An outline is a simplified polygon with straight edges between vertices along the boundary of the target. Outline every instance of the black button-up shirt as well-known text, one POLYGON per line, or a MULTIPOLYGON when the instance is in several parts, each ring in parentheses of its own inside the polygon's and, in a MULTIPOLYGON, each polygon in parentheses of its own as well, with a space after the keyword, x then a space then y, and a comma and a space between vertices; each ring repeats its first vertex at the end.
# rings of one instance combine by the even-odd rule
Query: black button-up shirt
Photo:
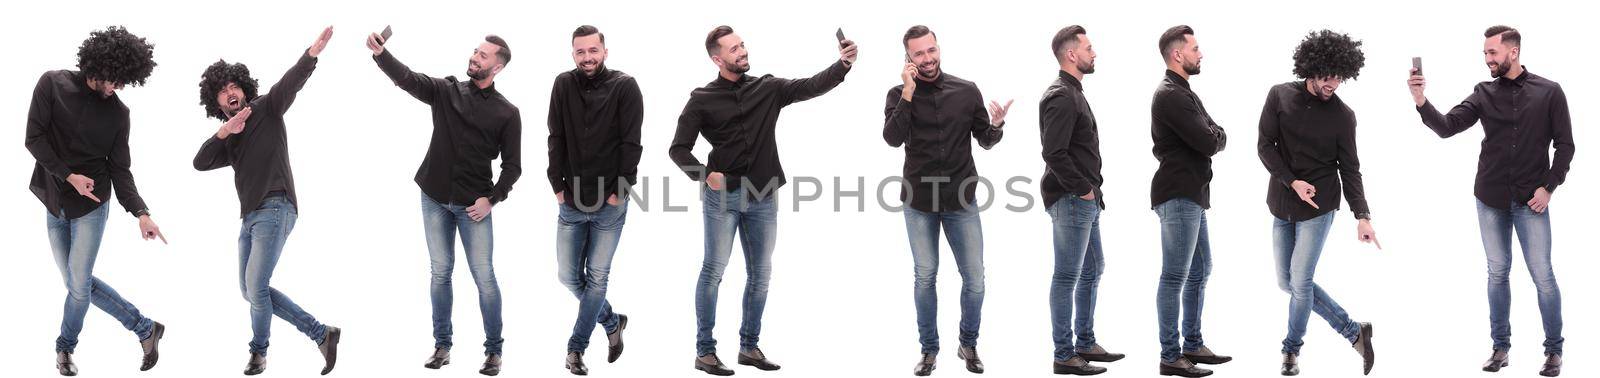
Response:
POLYGON ((761 193, 763 197, 769 196, 768 192, 784 185, 787 181, 780 162, 774 137, 775 126, 781 110, 788 105, 825 94, 843 81, 850 68, 841 59, 812 77, 800 79, 776 78, 769 74, 758 77, 743 75, 736 82, 720 77, 703 87, 694 89, 680 116, 674 138, 668 152, 673 161, 693 180, 700 181, 705 173, 722 172, 727 189, 739 187, 744 179, 754 186, 751 193, 761 193), (713 146, 705 165, 691 153, 698 136, 702 136, 713 146))
POLYGON ((975 203, 977 172, 971 150, 971 139, 977 139, 981 148, 990 149, 1001 140, 1003 133, 1000 127, 992 126, 980 92, 974 83, 942 72, 934 81, 924 81, 919 77, 910 102, 905 101, 901 96, 904 85, 896 85, 889 90, 885 112, 884 140, 891 146, 898 147, 904 144, 905 158, 902 177, 906 180, 901 192, 901 200, 914 209, 926 212, 959 211, 975 203))
POLYGON ((436 202, 470 206, 479 198, 487 197, 492 204, 504 201, 522 172, 520 156, 521 126, 519 109, 498 92, 493 85, 480 89, 470 81, 458 81, 452 76, 441 79, 414 72, 399 61, 386 50, 374 58, 381 70, 400 88, 431 107, 434 128, 427 153, 415 177, 416 182, 424 193, 436 202), (495 182, 491 164, 498 154, 501 161, 499 179, 495 182))
POLYGON ((548 142, 549 156, 548 179, 554 191, 563 194, 567 205, 580 209, 598 209, 611 193, 624 198, 630 188, 619 183, 624 181, 631 185, 637 181, 637 167, 643 150, 640 142, 643 117, 643 102, 639 87, 634 78, 622 72, 608 69, 602 66, 591 79, 578 68, 558 75, 553 84, 548 117, 549 132, 548 142))
POLYGON ((298 205, 288 151, 286 127, 283 117, 316 67, 317 59, 303 53, 299 59, 267 93, 248 101, 252 112, 242 132, 219 140, 214 134, 207 137, 193 161, 195 169, 205 171, 232 166, 237 194, 239 198, 241 218, 258 208, 268 192, 283 191, 292 204, 298 205))
POLYGON ((1059 77, 1045 91, 1040 102, 1040 120, 1042 155, 1047 167, 1041 182, 1041 189, 1046 207, 1067 196, 1082 196, 1092 192, 1101 208, 1106 208, 1101 187, 1104 180, 1101 173, 1102 161, 1099 146, 1097 123, 1090 105, 1084 95, 1082 85, 1079 79, 1064 71, 1059 71, 1059 77))
POLYGON ((128 147, 129 111, 116 94, 106 98, 88 87, 86 78, 77 71, 59 70, 47 72, 41 76, 34 90, 29 108, 25 142, 27 149, 36 161, 30 183, 30 189, 45 206, 49 213, 65 219, 75 219, 99 208, 102 204, 80 195, 66 179, 70 174, 79 174, 95 181, 93 194, 103 201, 108 201, 114 187, 117 200, 126 211, 139 215, 147 212, 147 207, 137 191, 130 167, 130 156, 128 147))
POLYGON ((1571 130, 1571 120, 1566 97, 1559 84, 1525 71, 1515 79, 1504 78, 1478 83, 1469 97, 1445 114, 1440 114, 1430 101, 1418 108, 1423 123, 1444 139, 1455 135, 1482 121, 1484 131, 1474 190, 1476 198, 1493 208, 1506 209, 1513 204, 1523 204, 1530 200, 1537 188, 1543 187, 1552 192, 1564 181, 1574 155, 1575 145, 1571 130), (1555 147, 1553 160, 1548 154, 1552 143, 1555 147))
POLYGON ((1155 93, 1152 104, 1152 137, 1154 144, 1152 152, 1160 164, 1152 180, 1151 198, 1153 207, 1171 199, 1186 198, 1194 201, 1204 208, 1209 209, 1209 184, 1212 178, 1211 157, 1225 148, 1227 139, 1224 130, 1214 122, 1195 93, 1191 89, 1187 80, 1169 69, 1155 93))
POLYGON ((1267 193, 1267 204, 1272 215, 1285 221, 1296 222, 1308 220, 1338 209, 1341 188, 1357 219, 1366 219, 1370 211, 1366 202, 1356 143, 1356 118, 1354 112, 1335 94, 1325 102, 1308 91, 1304 80, 1276 85, 1270 89, 1261 115, 1258 142, 1258 155, 1271 176, 1267 193), (1316 187, 1315 208, 1301 200, 1290 185, 1298 179, 1316 187))

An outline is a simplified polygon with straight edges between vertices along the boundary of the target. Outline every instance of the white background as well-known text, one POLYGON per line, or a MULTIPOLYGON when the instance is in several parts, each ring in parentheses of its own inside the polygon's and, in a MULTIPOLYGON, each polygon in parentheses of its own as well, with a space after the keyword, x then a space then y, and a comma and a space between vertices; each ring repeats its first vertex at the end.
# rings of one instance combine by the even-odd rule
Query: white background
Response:
MULTIPOLYGON (((625 357, 606 365, 603 333, 597 331, 588 361, 595 376, 695 376, 693 290, 702 255, 702 224, 695 189, 665 155, 688 91, 715 78, 701 45, 714 25, 731 24, 750 47, 753 74, 808 77, 837 58, 832 33, 839 26, 862 47, 859 64, 833 93, 788 108, 777 134, 790 175, 867 177, 869 191, 882 178, 899 174, 904 155, 880 139, 886 89, 899 83, 900 37, 909 25, 927 24, 940 35, 945 71, 977 82, 990 100, 1015 99, 1005 140, 992 151, 974 151, 981 173, 996 180, 1042 174, 1035 104, 1058 68, 1046 48, 1055 31, 1068 24, 1085 24, 1099 53, 1098 72, 1084 81, 1100 125, 1109 208, 1102 220, 1107 269, 1101 286, 1097 332, 1102 345, 1131 357, 1110 365, 1110 376, 1154 376, 1158 353, 1153 303, 1160 256, 1156 217, 1148 208, 1148 185, 1156 164, 1149 152, 1149 97, 1164 69, 1154 46, 1160 32, 1177 23, 1193 25, 1206 58, 1192 84, 1233 143, 1216 158, 1210 228, 1215 257, 1204 327, 1210 347, 1238 359, 1215 369, 1227 377, 1276 375, 1288 299, 1275 285, 1264 193, 1268 177, 1252 149, 1265 90, 1292 78, 1292 49, 1306 32, 1328 26, 1365 41, 1367 69, 1337 92, 1359 115, 1366 187, 1384 251, 1358 243, 1349 212, 1339 213, 1316 278, 1357 320, 1376 322, 1377 376, 1474 376, 1489 351, 1484 261, 1472 193, 1480 129, 1442 141, 1420 123, 1404 83, 1411 56, 1424 56, 1431 96, 1442 108, 1456 103, 1488 75, 1480 53, 1484 28, 1504 22, 1524 31, 1524 64, 1567 88, 1580 152, 1552 207, 1557 273, 1564 292, 1569 377, 1596 374, 1591 366, 1595 277, 1582 274, 1595 240, 1579 214, 1598 210, 1582 197, 1593 189, 1590 133, 1595 84, 1584 66, 1595 37, 1573 2, 1320 2, 1305 5, 1099 2, 998 2, 609 2, 503 3, 286 1, 269 3, 29 2, 7 5, 0 26, 9 44, 0 83, 0 118, 13 125, 0 144, 3 224, 7 231, 3 363, 7 376, 50 376, 64 290, 44 236, 44 211, 25 185, 34 162, 21 143, 29 95, 40 72, 74 67, 76 47, 92 30, 119 23, 155 43, 158 66, 146 86, 120 92, 133 117, 131 144, 139 187, 172 245, 140 241, 135 222, 115 204, 95 273, 168 329, 161 364, 143 377, 192 377, 237 375, 247 358, 248 314, 237 288, 237 202, 229 171, 194 172, 190 158, 220 122, 207 118, 195 95, 200 71, 218 58, 247 63, 266 91, 326 24, 336 33, 287 118, 302 215, 272 282, 322 321, 346 329, 337 374, 345 376, 476 376, 482 337, 474 289, 464 263, 457 268, 455 363, 440 372, 419 367, 432 349, 426 255, 413 174, 429 140, 429 110, 385 80, 362 43, 366 34, 393 24, 393 54, 421 73, 463 76, 468 55, 487 32, 504 36, 516 54, 496 86, 524 111, 524 175, 508 201, 496 208, 497 271, 504 296, 506 375, 558 376, 577 301, 555 279, 555 203, 545 179, 544 121, 551 78, 571 68, 569 34, 578 24, 595 24, 608 35, 612 67, 637 76, 647 100, 640 176, 652 179, 650 209, 634 208, 612 271, 609 298, 632 318, 625 357), (660 179, 671 177, 672 205, 688 206, 689 212, 662 212, 660 179)), ((771 374, 737 366, 740 376, 905 375, 919 357, 911 293, 912 274, 902 215, 879 210, 869 196, 866 212, 831 213, 831 200, 784 206, 762 346, 785 369, 771 374)), ((1049 217, 1036 207, 1020 214, 996 207, 985 214, 987 299, 980 349, 992 376, 1045 376, 1052 356, 1047 297, 1053 261, 1049 217)), ((99 310, 90 310, 76 355, 84 377, 133 376, 140 357, 135 338, 99 310)), ((1508 376, 1533 376, 1542 360, 1541 333, 1532 288, 1520 255, 1512 274, 1514 347, 1508 376)), ((1311 320, 1301 363, 1307 377, 1359 375, 1359 358, 1324 322, 1311 320)), ((269 376, 310 376, 321 366, 315 347, 285 322, 275 321, 269 376)), ((717 336, 726 362, 735 358, 744 265, 736 250, 723 285, 717 336)), ((954 354, 959 276, 943 251, 940 321, 945 350, 938 376, 966 375, 954 354)), ((1037 197, 1037 182, 1022 187, 1037 197)))

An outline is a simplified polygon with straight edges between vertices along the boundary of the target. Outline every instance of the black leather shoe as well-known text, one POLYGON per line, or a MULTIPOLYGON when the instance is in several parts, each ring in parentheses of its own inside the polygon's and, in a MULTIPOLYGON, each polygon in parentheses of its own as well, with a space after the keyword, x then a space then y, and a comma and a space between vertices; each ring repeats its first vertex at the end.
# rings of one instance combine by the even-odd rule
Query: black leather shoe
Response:
POLYGON ((1053 373, 1060 375, 1075 375, 1084 376, 1101 374, 1107 371, 1107 368, 1090 365, 1086 359, 1079 355, 1071 358, 1065 361, 1053 361, 1053 373))
POLYGON ((157 363, 159 359, 159 342, 164 334, 165 327, 162 323, 156 322, 150 331, 150 335, 140 342, 143 353, 143 357, 139 371, 147 371, 153 368, 157 363))
POLYGON ((778 370, 782 367, 770 361, 759 348, 748 351, 742 351, 738 354, 737 363, 741 365, 751 366, 764 371, 773 371, 778 370))
POLYGON ((1353 346, 1363 359, 1363 375, 1369 374, 1373 367, 1375 360, 1375 353, 1372 346, 1373 328, 1373 324, 1364 322, 1360 324, 1360 332, 1353 346))
POLYGON ((608 363, 612 363, 619 359, 624 349, 623 337, 623 332, 626 328, 628 323, 628 315, 618 314, 620 319, 614 331, 607 334, 609 345, 607 360, 608 363))
POLYGON ((1482 365, 1482 370, 1486 372, 1498 372, 1501 368, 1509 366, 1507 351, 1495 349, 1488 360, 1482 365))
POLYGON ((480 374, 488 376, 495 376, 499 374, 501 369, 501 363, 502 363, 500 354, 496 353, 492 353, 487 355, 482 367, 479 372, 480 374))
POLYGON ((57 366, 59 374, 63 376, 76 376, 78 372, 74 362, 72 360, 71 353, 63 352, 58 352, 57 357, 57 366))
POLYGON ((1283 356, 1281 375, 1286 376, 1296 376, 1299 372, 1297 361, 1297 354, 1291 353, 1285 353, 1283 356))
POLYGON ((1547 354, 1547 358, 1542 368, 1539 373, 1541 376, 1548 377, 1554 377, 1559 376, 1562 363, 1561 355, 1557 354, 1547 354))
POLYGON ((1083 357, 1084 360, 1088 362, 1114 362, 1125 358, 1125 354, 1115 353, 1110 353, 1098 344, 1094 344, 1088 349, 1075 352, 1077 355, 1083 357))
POLYGON ((1172 362, 1161 362, 1159 369, 1159 374, 1163 376, 1174 376, 1194 378, 1195 377, 1205 377, 1214 373, 1210 370, 1199 368, 1192 362, 1185 358, 1180 358, 1172 362))
POLYGON ((583 376, 587 375, 588 370, 582 360, 582 352, 569 352, 566 357, 565 361, 565 365, 571 374, 576 375, 583 376))
POLYGON ((436 348, 435 352, 431 355, 425 363, 423 367, 430 369, 438 369, 450 363, 450 350, 446 348, 436 348))
POLYGON ((261 354, 251 353, 250 357, 247 363, 247 366, 243 373, 245 375, 251 376, 259 374, 265 371, 267 362, 265 355, 261 354))
POLYGON ((1213 365, 1222 364, 1231 361, 1232 357, 1228 356, 1218 355, 1213 352, 1207 347, 1203 346, 1197 350, 1183 353, 1183 357, 1187 359, 1192 363, 1197 364, 1204 364, 1213 365))
POLYGON ((915 367, 913 373, 916 376, 929 376, 936 366, 936 359, 934 354, 930 353, 924 353, 921 360, 919 362, 915 367))
POLYGON ((321 375, 327 375, 334 369, 337 359, 337 347, 340 342, 341 328, 328 326, 326 329, 323 342, 318 345, 319 350, 323 356, 325 361, 325 365, 320 372, 321 375))
POLYGON ((984 373, 984 366, 975 349, 975 347, 960 347, 957 354, 958 358, 964 360, 966 368, 969 372, 980 374, 984 373))
POLYGON ((718 376, 729 376, 734 375, 734 371, 726 367, 715 354, 709 354, 696 358, 694 368, 708 374, 718 376))

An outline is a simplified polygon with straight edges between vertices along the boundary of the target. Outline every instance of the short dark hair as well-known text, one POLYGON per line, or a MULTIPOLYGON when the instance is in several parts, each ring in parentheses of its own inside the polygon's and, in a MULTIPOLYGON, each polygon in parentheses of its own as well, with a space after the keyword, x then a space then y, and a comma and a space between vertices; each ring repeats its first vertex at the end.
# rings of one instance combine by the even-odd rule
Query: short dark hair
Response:
POLYGON ((502 64, 507 64, 511 61, 512 57, 511 51, 506 41, 502 38, 493 34, 485 36, 485 41, 495 45, 499 47, 499 50, 496 54, 502 64))
POLYGON ((122 26, 111 26, 104 30, 93 31, 82 43, 78 50, 78 67, 83 75, 90 79, 135 86, 143 85, 151 74, 156 64, 153 60, 153 46, 144 39, 129 32, 122 26))
POLYGON ((1305 37, 1294 51, 1293 58, 1295 63, 1293 73, 1301 79, 1312 79, 1328 77, 1337 77, 1355 80, 1364 64, 1364 55, 1360 48, 1363 43, 1344 34, 1325 29, 1311 32, 1305 37))
POLYGON ((1489 28, 1485 31, 1484 38, 1491 38, 1497 35, 1501 36, 1502 40, 1502 43, 1516 47, 1520 47, 1521 38, 1520 33, 1518 30, 1512 27, 1503 25, 1497 25, 1489 28))
POLYGON ((902 42, 904 47, 909 47, 909 40, 923 37, 924 36, 933 35, 936 40, 938 36, 925 25, 916 25, 909 28, 904 34, 902 42))
POLYGON ((572 33, 572 39, 598 34, 601 44, 605 44, 605 35, 599 31, 597 27, 590 25, 581 25, 572 33))
POLYGON ((200 90, 200 102, 204 107, 208 116, 226 121, 228 117, 220 108, 217 102, 218 93, 229 83, 235 83, 244 93, 245 97, 243 101, 247 103, 254 100, 258 94, 258 81, 250 76, 248 68, 243 63, 236 63, 230 64, 223 60, 219 60, 206 68, 202 75, 202 79, 199 84, 200 90))
POLYGON ((1158 47, 1164 60, 1166 60, 1169 52, 1186 41, 1185 36, 1194 35, 1193 29, 1186 25, 1178 25, 1168 29, 1162 34, 1158 43, 1158 47))
POLYGON ((1063 28, 1058 31, 1053 38, 1051 44, 1052 53, 1058 61, 1062 61, 1062 54, 1068 46, 1075 46, 1078 44, 1079 36, 1087 33, 1084 27, 1077 25, 1072 25, 1063 28))
POLYGON ((726 25, 719 25, 710 31, 707 35, 705 42, 705 47, 708 55, 716 55, 720 47, 719 39, 723 37, 734 33, 734 29, 726 25))

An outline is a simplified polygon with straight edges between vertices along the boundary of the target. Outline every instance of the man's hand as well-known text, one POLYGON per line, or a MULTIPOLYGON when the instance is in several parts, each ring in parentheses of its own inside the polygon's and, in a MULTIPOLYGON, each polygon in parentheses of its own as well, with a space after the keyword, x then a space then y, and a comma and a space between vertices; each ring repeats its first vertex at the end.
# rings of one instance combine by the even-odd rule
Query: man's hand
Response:
POLYGON ((323 50, 331 38, 333 30, 332 26, 327 26, 319 36, 307 50, 307 54, 311 57, 316 58, 323 50))
POLYGON ((1427 101, 1424 93, 1426 82, 1425 77, 1419 74, 1417 68, 1411 68, 1411 75, 1408 81, 1408 84, 1415 103, 1417 107, 1423 106, 1427 101))
POLYGON ((611 194, 607 200, 607 204, 614 206, 620 206, 621 202, 616 194, 611 194))
POLYGON ((843 61, 847 67, 853 66, 858 56, 858 46, 851 40, 847 39, 840 42, 840 51, 841 61, 843 61))
POLYGON ((470 219, 475 222, 483 221, 491 212, 493 206, 487 197, 479 197, 472 206, 467 207, 466 210, 470 219))
POLYGON ((76 191, 81 195, 87 197, 97 203, 102 202, 93 194, 94 188, 94 180, 80 174, 70 174, 67 178, 68 183, 73 186, 76 191))
POLYGON ((705 181, 708 186, 713 190, 721 191, 725 187, 724 176, 721 172, 712 172, 706 176, 705 181))
POLYGON ((141 237, 145 240, 159 239, 163 244, 167 244, 167 241, 161 232, 159 227, 148 214, 139 216, 139 226, 141 233, 141 237))
POLYGON ((383 44, 385 42, 379 34, 375 33, 371 33, 366 41, 367 48, 372 51, 372 55, 376 56, 380 55, 384 52, 385 48, 383 44))
POLYGON ((1360 242, 1367 243, 1372 243, 1380 250, 1382 250, 1381 242, 1379 242, 1369 219, 1360 219, 1358 226, 1358 237, 1360 242))
POLYGON ((991 101, 989 104, 989 111, 991 119, 991 125, 996 128, 999 128, 1003 126, 1005 118, 1014 100, 1008 100, 1003 107, 997 101, 991 101))
POLYGON ((902 72, 903 89, 901 98, 908 102, 912 100, 915 89, 917 85, 915 79, 918 75, 918 69, 915 63, 907 62, 902 72))
POLYGON ((1543 187, 1539 187, 1534 193, 1533 198, 1528 201, 1527 204, 1531 210, 1537 213, 1544 213, 1547 209, 1550 201, 1551 193, 1543 187))
POLYGON ((1094 201, 1096 198, 1095 194, 1093 190, 1092 190, 1087 193, 1078 197, 1084 200, 1090 201, 1094 201))
POLYGON ((564 190, 556 193, 555 196, 557 200, 558 204, 565 204, 564 190))
POLYGON ((252 108, 246 107, 229 118, 218 130, 216 136, 219 139, 226 139, 228 136, 240 133, 244 130, 247 120, 252 112, 252 108))
POLYGON ((1316 194, 1316 188, 1312 185, 1302 180, 1296 180, 1291 183, 1291 188, 1300 199, 1311 206, 1315 209, 1321 209, 1313 200, 1316 194))

